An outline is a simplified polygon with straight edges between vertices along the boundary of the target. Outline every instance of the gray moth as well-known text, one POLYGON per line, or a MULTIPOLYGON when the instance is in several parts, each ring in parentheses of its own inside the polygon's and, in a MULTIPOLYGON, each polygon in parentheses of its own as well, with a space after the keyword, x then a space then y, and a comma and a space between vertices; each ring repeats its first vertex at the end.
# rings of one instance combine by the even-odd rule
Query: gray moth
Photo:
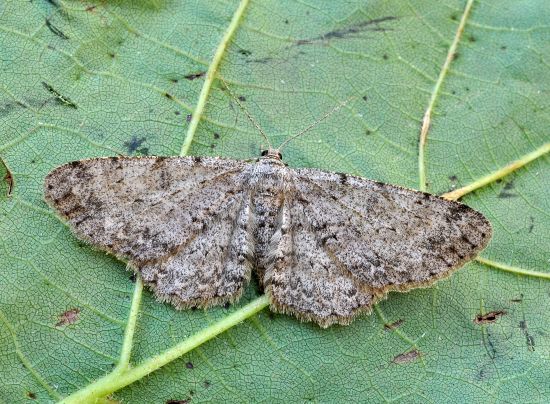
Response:
POLYGON ((76 161, 56 168, 45 178, 45 199, 69 224, 79 238, 128 262, 161 301, 169 302, 177 308, 206 307, 237 301, 254 271, 263 290, 269 297, 272 311, 294 315, 303 321, 312 321, 325 328, 333 324, 348 324, 360 313, 370 311, 373 305, 391 291, 406 291, 418 287, 426 287, 447 276, 473 258, 488 244, 492 232, 490 223, 483 215, 465 205, 429 194, 350 175, 309 168, 290 168, 284 164, 279 151, 270 147, 255 162, 208 157, 111 157, 76 161))

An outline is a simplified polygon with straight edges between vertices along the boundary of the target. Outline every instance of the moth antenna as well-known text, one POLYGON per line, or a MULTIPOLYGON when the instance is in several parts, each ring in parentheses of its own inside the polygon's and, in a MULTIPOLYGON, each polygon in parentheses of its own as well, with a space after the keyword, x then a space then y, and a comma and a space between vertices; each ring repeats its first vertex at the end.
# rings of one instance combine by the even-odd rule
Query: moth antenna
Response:
POLYGON ((279 146, 277 150, 280 151, 291 141, 309 131, 316 126, 321 122, 343 107, 351 101, 357 97, 353 96, 344 101, 339 104, 329 111, 323 116, 295 135, 286 140, 279 146))
POLYGON ((232 91, 224 79, 220 76, 217 77, 221 80, 228 91, 230 95, 239 106, 245 114, 250 121, 256 128, 260 133, 268 144, 270 149, 272 148, 271 144, 268 138, 260 126, 255 120, 244 106, 232 91))

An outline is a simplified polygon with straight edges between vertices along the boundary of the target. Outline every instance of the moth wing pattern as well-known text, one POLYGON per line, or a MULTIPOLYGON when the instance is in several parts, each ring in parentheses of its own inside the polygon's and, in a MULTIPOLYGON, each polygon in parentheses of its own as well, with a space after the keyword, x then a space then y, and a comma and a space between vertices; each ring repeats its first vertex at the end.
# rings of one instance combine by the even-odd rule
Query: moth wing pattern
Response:
MULTIPOLYGON (((274 311, 294 315, 303 321, 314 321, 324 328, 334 324, 349 324, 358 313, 369 312, 375 297, 368 286, 354 278, 352 274, 339 264, 324 247, 310 218, 305 217, 302 205, 286 200, 283 206, 281 226, 274 235, 272 242, 274 249, 262 281, 266 292, 269 296, 271 307, 274 311)), ((315 194, 307 197, 314 198, 315 194)))
POLYGON ((295 204, 315 231, 318 242, 336 264, 350 272, 354 277, 380 293, 385 293, 392 290, 405 291, 414 287, 429 286, 437 280, 448 276, 456 269, 475 257, 488 243, 492 234, 490 222, 481 214, 465 205, 425 193, 349 175, 326 172, 314 169, 297 169, 294 176, 295 204))
POLYGON ((202 157, 153 157, 149 158, 113 157, 77 161, 58 167, 45 178, 45 199, 71 226, 77 235, 94 246, 128 261, 134 269, 141 273, 144 281, 152 287, 160 300, 169 301, 178 307, 207 306, 237 299, 250 276, 250 268, 246 258, 251 244, 247 238, 249 202, 241 184, 240 174, 247 163, 241 161, 202 157))

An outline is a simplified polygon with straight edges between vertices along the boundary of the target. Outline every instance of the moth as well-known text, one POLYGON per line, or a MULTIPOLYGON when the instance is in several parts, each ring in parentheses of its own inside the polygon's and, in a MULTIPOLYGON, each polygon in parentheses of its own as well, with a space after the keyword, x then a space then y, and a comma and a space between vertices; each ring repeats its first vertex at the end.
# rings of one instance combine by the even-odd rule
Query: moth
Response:
POLYGON ((110 157, 75 161, 56 168, 45 178, 45 199, 70 225, 77 237, 126 261, 152 290, 160 301, 169 302, 179 309, 217 305, 237 301, 254 271, 275 312, 292 314, 303 321, 312 321, 325 328, 333 324, 348 324, 360 313, 370 311, 373 305, 391 291, 406 291, 418 287, 426 287, 447 276, 473 258, 486 246, 491 237, 491 225, 483 215, 467 206, 432 195, 351 175, 308 168, 291 168, 284 164, 279 150, 270 146, 254 162, 211 157, 110 157))

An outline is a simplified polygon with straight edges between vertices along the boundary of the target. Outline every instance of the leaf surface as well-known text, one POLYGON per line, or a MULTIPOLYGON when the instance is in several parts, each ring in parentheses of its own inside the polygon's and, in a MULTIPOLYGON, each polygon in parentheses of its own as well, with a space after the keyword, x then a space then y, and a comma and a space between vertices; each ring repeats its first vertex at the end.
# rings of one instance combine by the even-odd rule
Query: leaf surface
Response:
MULTIPOLYGON (((549 141, 550 71, 550 4, 546 1, 444 1, 250 2, 180 2, 159 0, 94 2, 56 0, 24 2, 10 0, 0 4, 0 173, 0 380, 0 397, 9 402, 52 402, 72 394, 113 370, 119 360, 135 287, 124 264, 79 242, 43 202, 42 185, 45 175, 59 164, 88 157, 111 155, 179 155, 187 138, 190 154, 254 159, 267 144, 218 80, 209 81, 208 68, 223 78, 277 146, 350 96, 355 97, 346 107, 288 145, 283 157, 291 167, 313 167, 348 173, 439 194, 470 184, 533 152, 541 151, 533 162, 465 196, 462 201, 484 213, 494 225, 494 238, 479 262, 472 262, 436 287, 392 294, 369 315, 346 327, 321 328, 264 310, 148 376, 110 395, 110 399, 133 403, 175 400, 249 402, 263 400, 287 402, 389 401, 545 402, 550 398, 550 270, 550 164, 544 148, 549 141), (198 101, 205 101, 195 129, 189 130, 198 101), (225 49, 219 45, 233 23, 234 30, 225 49), (426 144, 418 143, 424 126, 426 144), (218 65, 211 65, 216 55, 221 56, 218 65)), ((155 301, 147 290, 141 297, 130 362, 136 365, 217 324, 261 295, 253 283, 239 303, 227 308, 180 311, 155 301)))

